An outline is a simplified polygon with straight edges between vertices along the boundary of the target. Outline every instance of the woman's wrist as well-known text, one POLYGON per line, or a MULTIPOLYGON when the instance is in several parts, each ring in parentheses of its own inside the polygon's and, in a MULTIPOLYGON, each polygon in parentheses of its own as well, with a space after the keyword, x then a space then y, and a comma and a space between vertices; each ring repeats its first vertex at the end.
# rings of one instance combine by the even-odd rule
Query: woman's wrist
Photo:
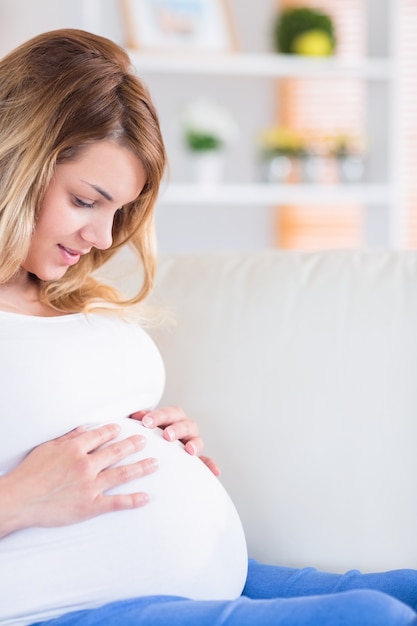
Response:
POLYGON ((24 507, 20 501, 18 489, 14 488, 10 475, 0 476, 0 539, 14 532, 23 528, 29 525, 24 523, 24 517, 23 513, 24 507))

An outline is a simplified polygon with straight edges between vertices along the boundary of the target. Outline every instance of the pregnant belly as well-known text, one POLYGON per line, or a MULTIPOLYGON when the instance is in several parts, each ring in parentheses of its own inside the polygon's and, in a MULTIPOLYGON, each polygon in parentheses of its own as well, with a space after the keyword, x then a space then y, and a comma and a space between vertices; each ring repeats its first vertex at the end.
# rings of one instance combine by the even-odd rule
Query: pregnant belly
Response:
POLYGON ((19 609, 25 611, 32 621, 121 599, 143 595, 174 595, 200 599, 230 599, 240 595, 246 578, 247 558, 245 538, 237 512, 224 488, 200 460, 187 454, 180 444, 165 442, 160 430, 145 429, 138 423, 127 418, 120 421, 123 437, 140 431, 146 436, 147 444, 143 451, 129 458, 128 462, 151 455, 158 458, 160 466, 156 473, 133 481, 114 490, 118 492, 147 491, 152 501, 143 508, 107 514, 69 527, 49 529, 29 529, 5 538, 0 544, 0 580, 5 581, 0 617, 13 614, 13 606, 7 607, 7 598, 14 596, 16 589, 25 589, 25 594, 18 599, 19 609))

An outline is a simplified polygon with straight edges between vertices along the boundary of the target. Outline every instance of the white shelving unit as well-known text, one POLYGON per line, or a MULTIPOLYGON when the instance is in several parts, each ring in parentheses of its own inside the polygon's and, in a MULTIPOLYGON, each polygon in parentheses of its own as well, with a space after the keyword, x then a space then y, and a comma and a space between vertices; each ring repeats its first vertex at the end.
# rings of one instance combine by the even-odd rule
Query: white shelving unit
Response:
POLYGON ((356 185, 280 184, 259 183, 223 184, 206 186, 189 183, 174 183, 162 187, 159 202, 165 205, 172 205, 193 206, 206 204, 220 206, 238 205, 243 206, 273 206, 281 204, 301 203, 321 205, 351 203, 382 204, 390 198, 392 191, 390 185, 372 185, 368 184, 356 185))
MULTIPOLYGON (((238 207, 249 212, 251 206, 261 216, 260 207, 272 208, 287 203, 328 204, 358 203, 364 205, 365 223, 364 246, 402 246, 402 222, 398 135, 399 122, 398 117, 396 55, 396 39, 395 0, 366 0, 370 26, 369 33, 369 58, 311 58, 262 52, 238 52, 225 55, 190 54, 186 55, 128 51, 139 74, 144 78, 153 94, 161 92, 160 102, 156 101, 167 143, 169 157, 174 166, 170 182, 162 187, 159 203, 164 212, 172 208, 169 218, 173 224, 175 210, 183 212, 187 209, 202 210, 238 207), (359 185, 300 185, 294 184, 276 185, 257 182, 259 177, 241 167, 236 182, 234 176, 226 177, 224 184, 213 186, 200 186, 185 182, 186 176, 179 174, 177 164, 184 158, 172 137, 172 118, 177 112, 175 108, 179 98, 192 95, 204 86, 213 85, 213 92, 226 95, 238 113, 246 103, 246 121, 257 114, 258 85, 272 85, 277 81, 288 77, 335 80, 355 78, 364 81, 368 88, 368 128, 371 146, 370 161, 366 181, 359 185), (247 104, 249 99, 253 104, 253 112, 247 104)), ((104 9, 99 0, 84 0, 86 20, 102 22, 104 9)), ((240 1, 231 0, 237 17, 242 20, 243 10, 240 1)), ((268 3, 270 12, 276 5, 275 0, 264 0, 265 7, 256 7, 264 11, 268 3)), ((242 149, 237 158, 248 158, 250 149, 242 149)), ((257 127, 262 128, 268 122, 261 118, 257 127)), ((253 135, 248 141, 252 142, 252 154, 254 150, 253 135)))
MULTIPOLYGON (((342 59, 336 58, 324 59, 300 58, 288 55, 264 54, 235 54, 208 56, 175 56, 140 53, 130 50, 129 54, 139 73, 161 75, 167 74, 190 77, 194 75, 202 76, 255 77, 283 78, 288 77, 332 79, 351 78, 387 83, 393 79, 395 67, 387 58, 357 59, 342 59)), ((217 205, 276 205, 296 202, 316 204, 348 203, 383 204, 393 196, 393 190, 391 184, 333 185, 299 185, 295 184, 279 185, 260 183, 223 184, 209 187, 183 183, 172 183, 161 191, 160 202, 167 205, 180 205, 187 206, 208 204, 217 205)))
POLYGON ((288 55, 265 53, 238 53, 207 55, 180 55, 152 54, 128 50, 132 61, 140 72, 161 74, 174 73, 181 75, 200 75, 262 77, 280 78, 291 77, 310 78, 314 77, 327 78, 360 78, 366 80, 389 80, 394 70, 392 63, 386 58, 359 59, 333 58, 305 58, 288 55))

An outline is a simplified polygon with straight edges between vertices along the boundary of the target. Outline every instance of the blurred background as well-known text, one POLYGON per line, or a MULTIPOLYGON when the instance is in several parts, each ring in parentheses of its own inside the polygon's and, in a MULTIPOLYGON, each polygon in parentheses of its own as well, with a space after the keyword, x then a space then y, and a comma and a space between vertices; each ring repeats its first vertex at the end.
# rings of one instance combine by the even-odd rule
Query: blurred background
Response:
POLYGON ((149 88, 158 108, 171 166, 162 187, 156 214, 160 252, 211 250, 247 250, 278 247, 310 250, 328 248, 413 248, 417 246, 417 78, 417 0, 259 0, 250 3, 237 0, 11 0, 0 0, 1 55, 38 32, 64 27, 84 28, 112 38, 129 49, 134 66, 149 88))

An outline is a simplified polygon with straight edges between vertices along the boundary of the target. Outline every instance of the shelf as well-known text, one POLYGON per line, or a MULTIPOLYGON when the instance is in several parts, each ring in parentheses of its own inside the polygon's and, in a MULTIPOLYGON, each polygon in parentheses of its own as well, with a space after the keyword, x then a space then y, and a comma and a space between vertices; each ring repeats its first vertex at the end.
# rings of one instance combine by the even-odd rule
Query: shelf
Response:
POLYGON ((288 184, 284 185, 266 184, 222 184, 214 186, 190 184, 172 183, 162 188, 159 199, 159 205, 205 206, 203 205, 222 206, 242 205, 249 206, 273 206, 281 204, 301 203, 314 204, 342 204, 346 203, 375 204, 385 204, 392 194, 391 186, 387 185, 324 185, 311 184, 299 185, 288 184))
POLYGON ((185 55, 179 54, 146 53, 135 50, 129 50, 129 55, 138 72, 157 74, 190 74, 223 76, 280 77, 359 78, 371 80, 387 80, 392 77, 393 67, 389 59, 377 58, 312 58, 281 54, 241 53, 219 54, 206 55, 202 54, 185 55))

